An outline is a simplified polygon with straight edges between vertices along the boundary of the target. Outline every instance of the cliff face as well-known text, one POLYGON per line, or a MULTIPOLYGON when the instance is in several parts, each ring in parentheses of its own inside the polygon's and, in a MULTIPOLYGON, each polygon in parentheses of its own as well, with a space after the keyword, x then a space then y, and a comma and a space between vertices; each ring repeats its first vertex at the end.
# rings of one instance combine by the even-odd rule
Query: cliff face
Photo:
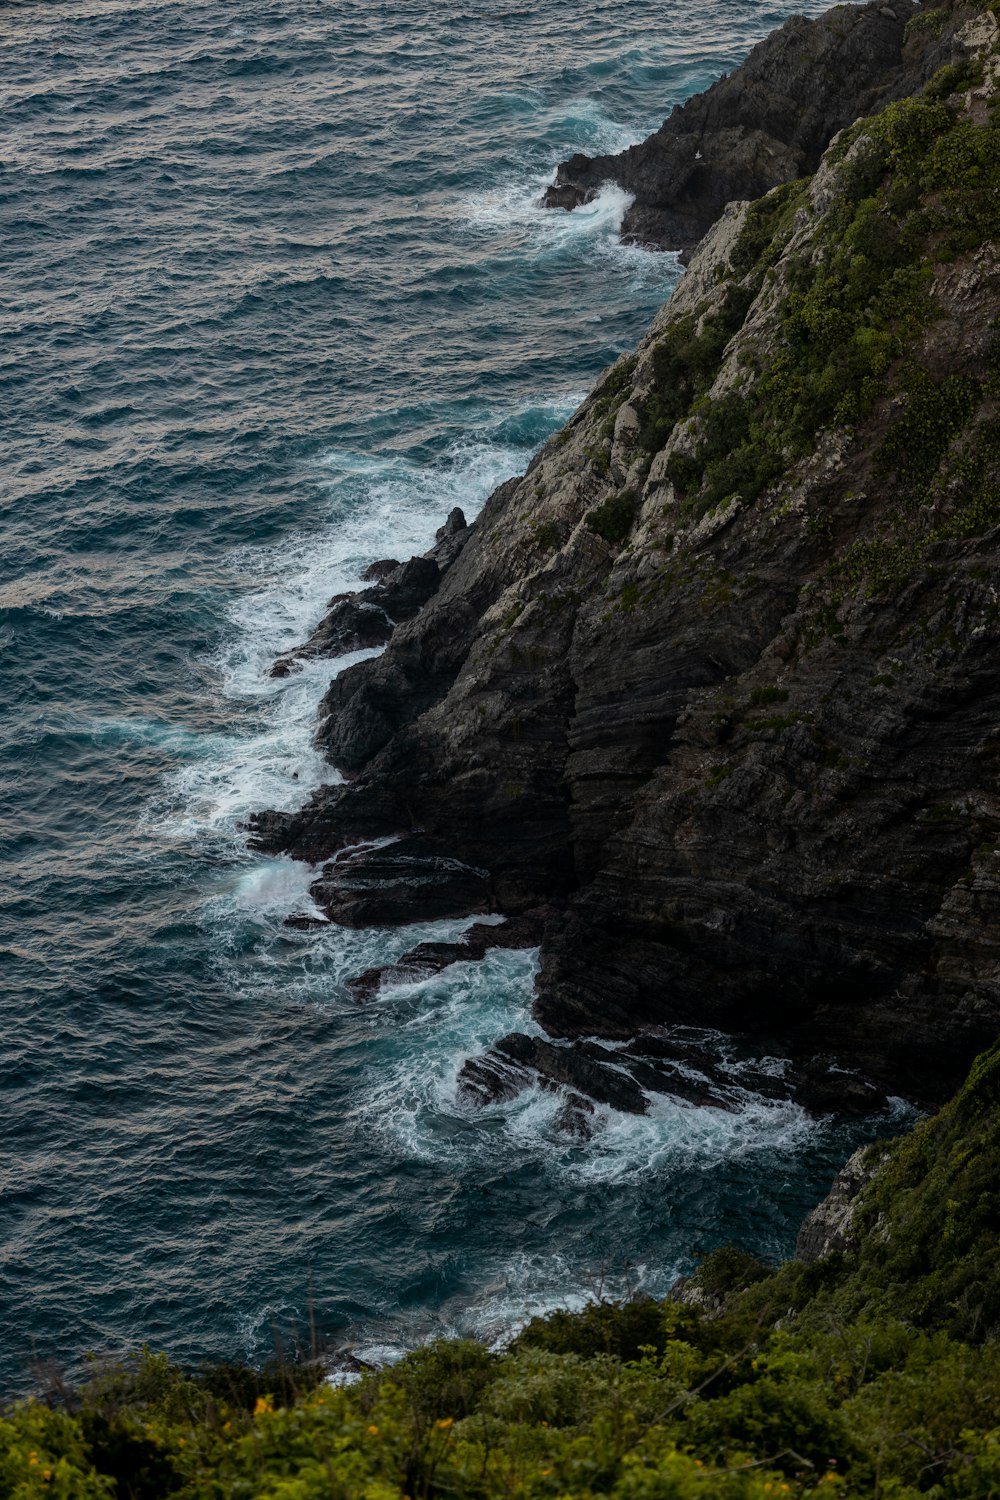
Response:
POLYGON ((737 71, 675 109, 654 135, 618 154, 593 157, 577 154, 561 165, 544 201, 551 207, 570 209, 594 196, 602 184, 613 181, 635 196, 621 227, 624 240, 664 248, 691 250, 731 200, 754 199, 780 184, 814 172, 832 137, 860 116, 874 113, 891 101, 914 94, 950 56, 950 35, 920 24, 920 13, 910 0, 877 1, 865 6, 839 5, 814 21, 795 16, 755 48, 737 71))
POLYGON ((502 486, 442 558, 427 604, 394 631, 386 652, 332 682, 319 735, 333 762, 354 779, 320 791, 298 815, 262 814, 255 841, 318 862, 359 841, 397 835, 389 847, 355 849, 327 865, 314 891, 335 921, 383 923, 496 908, 544 931, 536 1015, 553 1038, 647 1036, 632 1070, 642 1089, 657 1088, 654 1038, 674 1024, 705 1024, 782 1042, 804 1057, 829 1053, 891 1090, 924 1100, 946 1096, 1000 1028, 1000 796, 1000 532, 1000 359, 995 325, 1000 308, 1000 133, 996 121, 999 28, 993 14, 967 5, 923 15, 918 29, 951 58, 922 93, 850 128, 827 151, 814 177, 725 209, 635 355, 620 360, 521 478, 502 486))

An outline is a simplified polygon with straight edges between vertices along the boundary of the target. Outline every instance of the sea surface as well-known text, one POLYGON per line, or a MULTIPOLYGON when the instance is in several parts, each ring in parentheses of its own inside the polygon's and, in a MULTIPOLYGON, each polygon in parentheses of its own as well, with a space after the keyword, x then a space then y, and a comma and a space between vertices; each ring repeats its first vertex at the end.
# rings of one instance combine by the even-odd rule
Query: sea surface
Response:
POLYGON ((536 1093, 476 1115, 455 1101, 456 1071, 467 1054, 529 1020, 535 955, 501 952, 357 1006, 342 981, 462 922, 397 931, 290 930, 283 918, 310 910, 308 867, 248 853, 240 823, 254 808, 292 808, 333 772, 311 744, 317 702, 340 661, 279 681, 267 671, 374 558, 423 550, 454 504, 471 514, 571 412, 599 371, 638 337, 681 273, 675 260, 617 244, 625 197, 613 188, 571 216, 540 210, 538 194, 568 152, 615 150, 647 134, 671 107, 731 67, 789 11, 758 0, 399 0, 183 0, 42 0, 6 6, 0 43, 0 620, 2 723, 0 779, 0 1394, 23 1388, 35 1364, 153 1344, 182 1359, 261 1358, 304 1339, 311 1312, 325 1348, 348 1342, 375 1361, 441 1332, 466 1331, 499 1341, 530 1313, 635 1286, 661 1293, 698 1251, 732 1240, 772 1258, 789 1252, 800 1215, 820 1195, 857 1136, 745 1091, 734 1053, 731 1112, 660 1103, 645 1120, 609 1114, 593 1143, 572 1143, 553 1131, 554 1100, 536 1093))

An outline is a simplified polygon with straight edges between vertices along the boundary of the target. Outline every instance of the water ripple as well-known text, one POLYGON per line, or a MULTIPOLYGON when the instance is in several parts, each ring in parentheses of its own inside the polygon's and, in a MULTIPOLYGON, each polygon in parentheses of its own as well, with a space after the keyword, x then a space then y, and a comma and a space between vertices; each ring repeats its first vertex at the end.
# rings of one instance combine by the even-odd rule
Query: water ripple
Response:
POLYGON ((570 412, 598 370, 634 341, 679 274, 676 263, 617 245, 622 196, 612 191, 574 216, 542 213, 536 199, 557 162, 572 150, 613 150, 645 135, 674 104, 730 66, 786 12, 760 0, 496 2, 210 0, 55 0, 16 7, 17 25, 1 42, 0 195, 4 218, 0 608, 5 732, 0 790, 0 953, 4 957, 2 1378, 15 1387, 32 1353, 66 1359, 147 1339, 186 1357, 265 1354, 271 1326, 301 1322, 311 1276, 325 1332, 385 1347, 454 1327, 497 1333, 528 1310, 581 1296, 590 1276, 631 1259, 654 1290, 700 1245, 733 1237, 775 1254, 845 1142, 751 1099, 739 1117, 665 1109, 644 1121, 613 1118, 592 1150, 559 1140, 543 1095, 473 1117, 455 1099, 454 1077, 464 1053, 529 1020, 533 956, 507 953, 356 1007, 342 981, 426 936, 456 935, 461 923, 398 933, 286 928, 285 915, 312 911, 307 868, 248 854, 239 823, 257 805, 292 807, 329 772, 311 743, 315 708, 334 668, 320 664, 281 682, 267 670, 374 557, 421 551, 452 504, 472 512, 570 412))

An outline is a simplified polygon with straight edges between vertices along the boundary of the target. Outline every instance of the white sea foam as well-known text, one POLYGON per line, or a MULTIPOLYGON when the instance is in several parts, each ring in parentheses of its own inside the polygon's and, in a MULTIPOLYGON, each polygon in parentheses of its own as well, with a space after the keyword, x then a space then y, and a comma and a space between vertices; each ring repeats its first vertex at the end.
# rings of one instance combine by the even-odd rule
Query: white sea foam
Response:
POLYGON ((537 136, 551 142, 567 143, 560 146, 560 154, 567 155, 582 150, 593 156, 617 154, 644 138, 654 126, 645 129, 614 120, 600 102, 585 95, 564 101, 543 113, 537 127, 537 136))
POLYGON ((767 1099, 741 1086, 735 1074, 727 1108, 691 1104, 670 1095, 652 1095, 648 1114, 639 1116, 604 1107, 597 1109, 595 1137, 587 1146, 557 1130, 556 1120, 564 1101, 561 1095, 539 1087, 528 1088, 514 1099, 479 1108, 463 1103, 456 1088, 459 1069, 467 1058, 482 1053, 500 1036, 512 1030, 540 1033, 530 1011, 537 960, 536 950, 494 950, 480 963, 459 965, 429 979, 400 986, 383 997, 383 1007, 392 1014, 386 1030, 395 1038, 390 1056, 381 1048, 377 1068, 372 1069, 359 1111, 369 1129, 393 1136, 397 1147, 413 1160, 460 1163, 474 1152, 492 1169, 514 1156, 543 1159, 568 1184, 620 1183, 652 1173, 662 1176, 696 1167, 709 1171, 720 1162, 757 1154, 793 1152, 804 1147, 817 1129, 816 1122, 794 1102, 767 1099))
MULTIPOLYGON (((230 630, 216 661, 222 692, 231 704, 234 732, 204 734, 165 725, 105 725, 103 732, 145 735, 184 761, 164 778, 161 794, 147 813, 147 824, 181 842, 212 838, 228 845, 234 858, 248 859, 241 823, 259 809, 295 810, 317 786, 342 780, 314 743, 319 703, 332 678, 356 662, 378 654, 377 650, 309 661, 283 679, 269 675, 274 660, 303 642, 320 620, 332 595, 358 586, 360 574, 371 561, 387 555, 404 559, 427 548, 450 509, 458 504, 471 520, 498 483, 524 468, 531 447, 501 438, 455 444, 439 463, 421 466, 400 457, 333 452, 315 461, 312 476, 328 495, 328 518, 271 546, 239 549, 232 561, 245 587, 229 610, 230 630)), ((525 409, 525 417, 553 424, 579 399, 575 394, 525 409)), ((507 424, 516 430, 520 413, 513 412, 507 424)))
MULTIPOLYGON (((465 205, 466 220, 473 233, 494 235, 505 250, 539 259, 571 257, 599 258, 607 263, 623 292, 631 296, 655 295, 667 298, 684 272, 677 252, 651 251, 640 246, 621 243, 620 234, 624 217, 633 197, 614 183, 605 184, 594 199, 567 212, 543 207, 542 195, 553 179, 549 176, 509 181, 488 192, 467 198, 465 205)), ((601 315, 593 312, 584 321, 601 321, 601 315)))
MULTIPOLYGON (((422 468, 398 459, 332 453, 317 463, 314 476, 329 491, 328 519, 275 547, 243 550, 234 560, 246 587, 230 613, 230 633, 216 663, 223 692, 232 707, 233 732, 198 735, 145 721, 105 725, 105 734, 135 733, 177 755, 182 763, 165 778, 163 798, 151 815, 178 840, 217 840, 222 857, 201 909, 225 987, 251 1000, 264 1016, 295 1006, 338 1010, 338 1041, 353 1103, 348 1112, 360 1139, 378 1143, 388 1159, 432 1164, 439 1173, 505 1175, 523 1169, 544 1176, 553 1192, 551 1207, 541 1193, 537 1213, 555 1216, 565 1194, 711 1168, 743 1154, 795 1152, 817 1127, 796 1106, 765 1100, 740 1089, 737 1060, 733 1059, 733 1112, 659 1097, 642 1118, 599 1108, 594 1139, 583 1143, 558 1130, 562 1096, 537 1086, 481 1110, 462 1100, 456 1083, 461 1065, 511 1030, 538 1032, 530 1012, 538 955, 532 950, 491 950, 482 962, 456 964, 427 980, 389 986, 360 1009, 344 996, 343 982, 370 967, 394 961, 419 941, 459 939, 469 920, 427 923, 405 929, 354 931, 323 922, 304 931, 284 926, 286 916, 321 917, 309 891, 317 871, 286 859, 249 854, 239 824, 261 807, 295 809, 317 785, 338 779, 313 744, 318 703, 333 674, 366 652, 335 662, 315 660, 287 678, 270 677, 271 662, 307 637, 333 593, 355 586, 360 572, 375 557, 423 551, 451 506, 459 503, 471 518, 497 483, 524 466, 526 447, 510 440, 456 448, 443 463, 422 468)), ((469 1331, 499 1340, 533 1314, 584 1301, 591 1292, 580 1266, 543 1253, 502 1254, 478 1279, 484 1290, 457 1293, 442 1306, 433 1332, 469 1331)), ((240 1331, 249 1357, 260 1348, 270 1311, 265 1308, 240 1331)), ((592 222, 602 235, 623 210, 621 195, 598 205, 592 222)), ((400 1352, 388 1328, 360 1356, 378 1362, 400 1352)), ((659 1266, 651 1274, 650 1289, 666 1289, 675 1268, 659 1266)), ((537 413, 524 413, 525 426, 537 428, 537 413)))
POLYGON ((555 212, 542 206, 542 194, 552 181, 552 174, 547 174, 528 181, 512 180, 486 192, 470 196, 465 203, 466 216, 470 224, 501 232, 509 238, 530 238, 536 251, 572 243, 579 239, 616 241, 625 213, 633 200, 632 196, 612 183, 606 184, 593 200, 569 212, 555 212))
POLYGON ((296 1329, 302 1326, 301 1309, 287 1301, 262 1304, 236 1318, 236 1334, 243 1357, 248 1363, 275 1356, 279 1352, 275 1340, 276 1329, 296 1329))
POLYGON ((521 1251, 497 1261, 493 1269, 495 1274, 479 1293, 453 1312, 455 1332, 476 1335, 494 1349, 503 1349, 532 1318, 545 1316, 559 1309, 578 1310, 598 1299, 620 1300, 640 1291, 662 1297, 685 1268, 681 1261, 650 1266, 641 1263, 611 1272, 596 1266, 589 1277, 581 1274, 581 1268, 560 1254, 534 1254, 521 1251))
POLYGON ((231 910, 252 912, 255 916, 272 915, 282 918, 292 914, 326 922, 327 919, 310 894, 310 887, 316 872, 309 865, 283 857, 255 861, 250 868, 238 871, 234 876, 226 905, 231 910))

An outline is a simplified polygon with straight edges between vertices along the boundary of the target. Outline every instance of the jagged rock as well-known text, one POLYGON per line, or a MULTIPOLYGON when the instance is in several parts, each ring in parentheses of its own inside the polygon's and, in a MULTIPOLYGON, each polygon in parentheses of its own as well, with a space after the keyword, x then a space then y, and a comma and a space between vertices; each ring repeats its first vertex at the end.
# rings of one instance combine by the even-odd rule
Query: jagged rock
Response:
POLYGON ((513 1099, 532 1085, 532 1075, 529 1069, 505 1056, 497 1049, 492 1049, 483 1055, 465 1060, 459 1072, 457 1084, 459 1098, 479 1108, 513 1099))
POLYGON ((382 585, 378 601, 395 623, 413 618, 437 590, 440 582, 441 569, 437 561, 430 555, 412 558, 399 569, 388 577, 382 585))
POLYGON ((561 1046, 537 1037, 514 1032, 498 1041, 483 1057, 467 1060, 459 1073, 459 1091, 473 1102, 481 1104, 512 1097, 535 1081, 546 1087, 565 1087, 594 1101, 628 1113, 643 1114, 648 1111, 648 1099, 633 1078, 625 1072, 607 1064, 614 1062, 614 1054, 598 1048, 587 1051, 579 1046, 561 1046))
POLYGON ((888 1157, 868 1145, 855 1151, 836 1177, 827 1197, 806 1216, 799 1230, 796 1241, 796 1258, 809 1263, 835 1252, 845 1250, 850 1244, 852 1227, 858 1196, 874 1177, 888 1157))
POLYGON ((696 1308, 710 1319, 718 1316, 724 1308, 724 1297, 708 1291, 699 1284, 696 1275, 679 1276, 669 1290, 669 1301, 696 1308))
POLYGON ((732 200, 756 199, 779 184, 814 171, 831 138, 856 119, 914 91, 944 59, 936 49, 913 55, 904 46, 905 24, 917 8, 908 0, 891 9, 876 2, 865 6, 839 6, 814 21, 795 15, 754 49, 736 71, 674 109, 662 126, 643 142, 615 155, 589 157, 579 152, 561 165, 543 200, 551 208, 570 210, 592 199, 602 184, 613 181, 635 196, 622 223, 622 238, 644 245, 690 251, 732 200))
POLYGON ((450 513, 445 524, 436 531, 435 545, 427 555, 437 562, 442 572, 450 567, 462 550, 471 535, 471 529, 467 523, 463 511, 456 506, 450 513))
MULTIPOLYGON (((795 1057, 808 1073, 788 1083, 807 1107, 867 1109, 872 1085, 928 1102, 950 1093, 1000 1028, 1000 862, 1000 739, 1000 557, 990 506, 1000 478, 988 465, 980 512, 962 511, 973 425, 996 420, 987 392, 1000 281, 996 238, 985 232, 925 258, 930 311, 857 420, 817 419, 817 431, 780 462, 754 489, 711 492, 694 460, 713 414, 720 420, 719 465, 734 457, 725 420, 794 346, 791 302, 826 274, 837 248, 830 216, 859 202, 845 193, 876 144, 863 129, 847 150, 827 154, 814 180, 750 212, 744 204, 724 213, 634 356, 621 358, 523 476, 497 489, 427 603, 395 632, 382 656, 344 671, 325 698, 319 741, 352 782, 317 793, 298 815, 265 814, 254 823, 256 846, 318 861, 360 839, 412 832, 478 873, 464 889, 469 911, 554 907, 542 937, 535 1019, 552 1038, 622 1040, 686 1025, 725 1029, 795 1057), (904 453, 889 461, 908 402, 904 374, 922 366, 936 390, 972 392, 970 426, 947 439, 935 486, 915 508, 904 453), (684 401, 657 369, 678 334, 707 362, 684 401), (745 234, 773 214, 783 226, 756 278, 745 234), (635 454, 616 449, 617 415, 627 406, 640 421, 635 454), (824 1068, 807 1071, 817 1055, 856 1072, 862 1083, 824 1068)), ((407 920, 423 900, 405 895, 409 873, 397 864, 384 891, 352 892, 344 872, 331 878, 331 901, 357 920, 407 920)), ((936 34, 918 30, 903 50, 911 73, 950 58, 959 12, 936 34)), ((992 73, 939 113, 985 130, 992 73)), ((605 1063, 562 1045, 560 1068, 568 1056, 644 1095, 618 1053, 605 1063)), ((669 1077, 668 1059, 637 1053, 627 1067, 669 1077)), ((881 200, 871 246, 885 244, 890 207, 881 200)), ((459 910, 464 875, 440 904, 459 910)), ((597 1098, 569 1072, 560 1085, 597 1098)))
POLYGON ((398 985, 417 982, 432 976, 451 964, 471 957, 462 942, 448 943, 427 942, 418 945, 396 962, 373 966, 347 981, 347 988, 359 1001, 373 998, 383 986, 398 985))
POLYGON ((271 677, 287 677, 300 661, 317 657, 332 657, 363 649, 384 645, 392 633, 393 623, 382 606, 372 596, 373 590, 363 594, 344 594, 330 601, 329 612, 309 640, 292 655, 277 659, 271 670, 271 677))
POLYGON ((321 657, 336 657, 359 650, 382 646, 389 640, 396 624, 413 618, 438 588, 443 571, 454 561, 469 535, 462 512, 456 508, 439 532, 436 546, 426 555, 412 558, 402 566, 388 559, 372 564, 363 577, 376 580, 372 588, 336 595, 328 602, 326 615, 306 642, 274 663, 270 676, 282 678, 297 670, 301 661, 321 657))
POLYGON ((532 947, 540 940, 542 914, 527 914, 498 924, 475 923, 469 928, 459 942, 422 942, 395 962, 372 967, 347 982, 347 987, 359 1000, 371 998, 384 986, 425 978, 455 963, 481 960, 491 948, 512 949, 532 947))
MULTIPOLYGON (((885 1106, 884 1094, 872 1086, 838 1072, 829 1081, 819 1060, 814 1066, 787 1069, 784 1076, 763 1071, 750 1061, 728 1071, 708 1049, 680 1040, 642 1036, 626 1047, 612 1050, 590 1041, 578 1041, 570 1047, 552 1047, 536 1039, 513 1034, 481 1057, 468 1060, 459 1078, 462 1089, 481 1103, 511 1097, 534 1081, 546 1086, 572 1087, 580 1095, 628 1112, 644 1112, 652 1096, 667 1096, 696 1107, 738 1112, 748 1094, 800 1102, 815 1115, 873 1115, 885 1106)), ((407 957, 416 961, 420 949, 407 957)))
POLYGON ((369 565, 361 575, 362 581, 366 582, 383 583, 403 565, 397 559, 380 559, 369 565))
POLYGON ((582 186, 570 181, 562 181, 558 180, 548 187, 543 196, 544 205, 550 208, 570 211, 591 201, 598 196, 598 188, 582 186))
POLYGON ((590 1140, 594 1135, 597 1123, 595 1107, 592 1101, 577 1093, 569 1092, 553 1122, 556 1129, 583 1142, 590 1140))
POLYGON ((310 887, 310 894, 331 920, 347 927, 394 926, 490 911, 492 907, 490 886, 487 874, 456 859, 440 846, 420 836, 408 836, 385 846, 345 850, 310 887))
POLYGON ((821 1060, 809 1065, 789 1068, 782 1081, 793 1097, 812 1114, 862 1117, 874 1115, 887 1106, 886 1091, 865 1078, 844 1071, 821 1060))

